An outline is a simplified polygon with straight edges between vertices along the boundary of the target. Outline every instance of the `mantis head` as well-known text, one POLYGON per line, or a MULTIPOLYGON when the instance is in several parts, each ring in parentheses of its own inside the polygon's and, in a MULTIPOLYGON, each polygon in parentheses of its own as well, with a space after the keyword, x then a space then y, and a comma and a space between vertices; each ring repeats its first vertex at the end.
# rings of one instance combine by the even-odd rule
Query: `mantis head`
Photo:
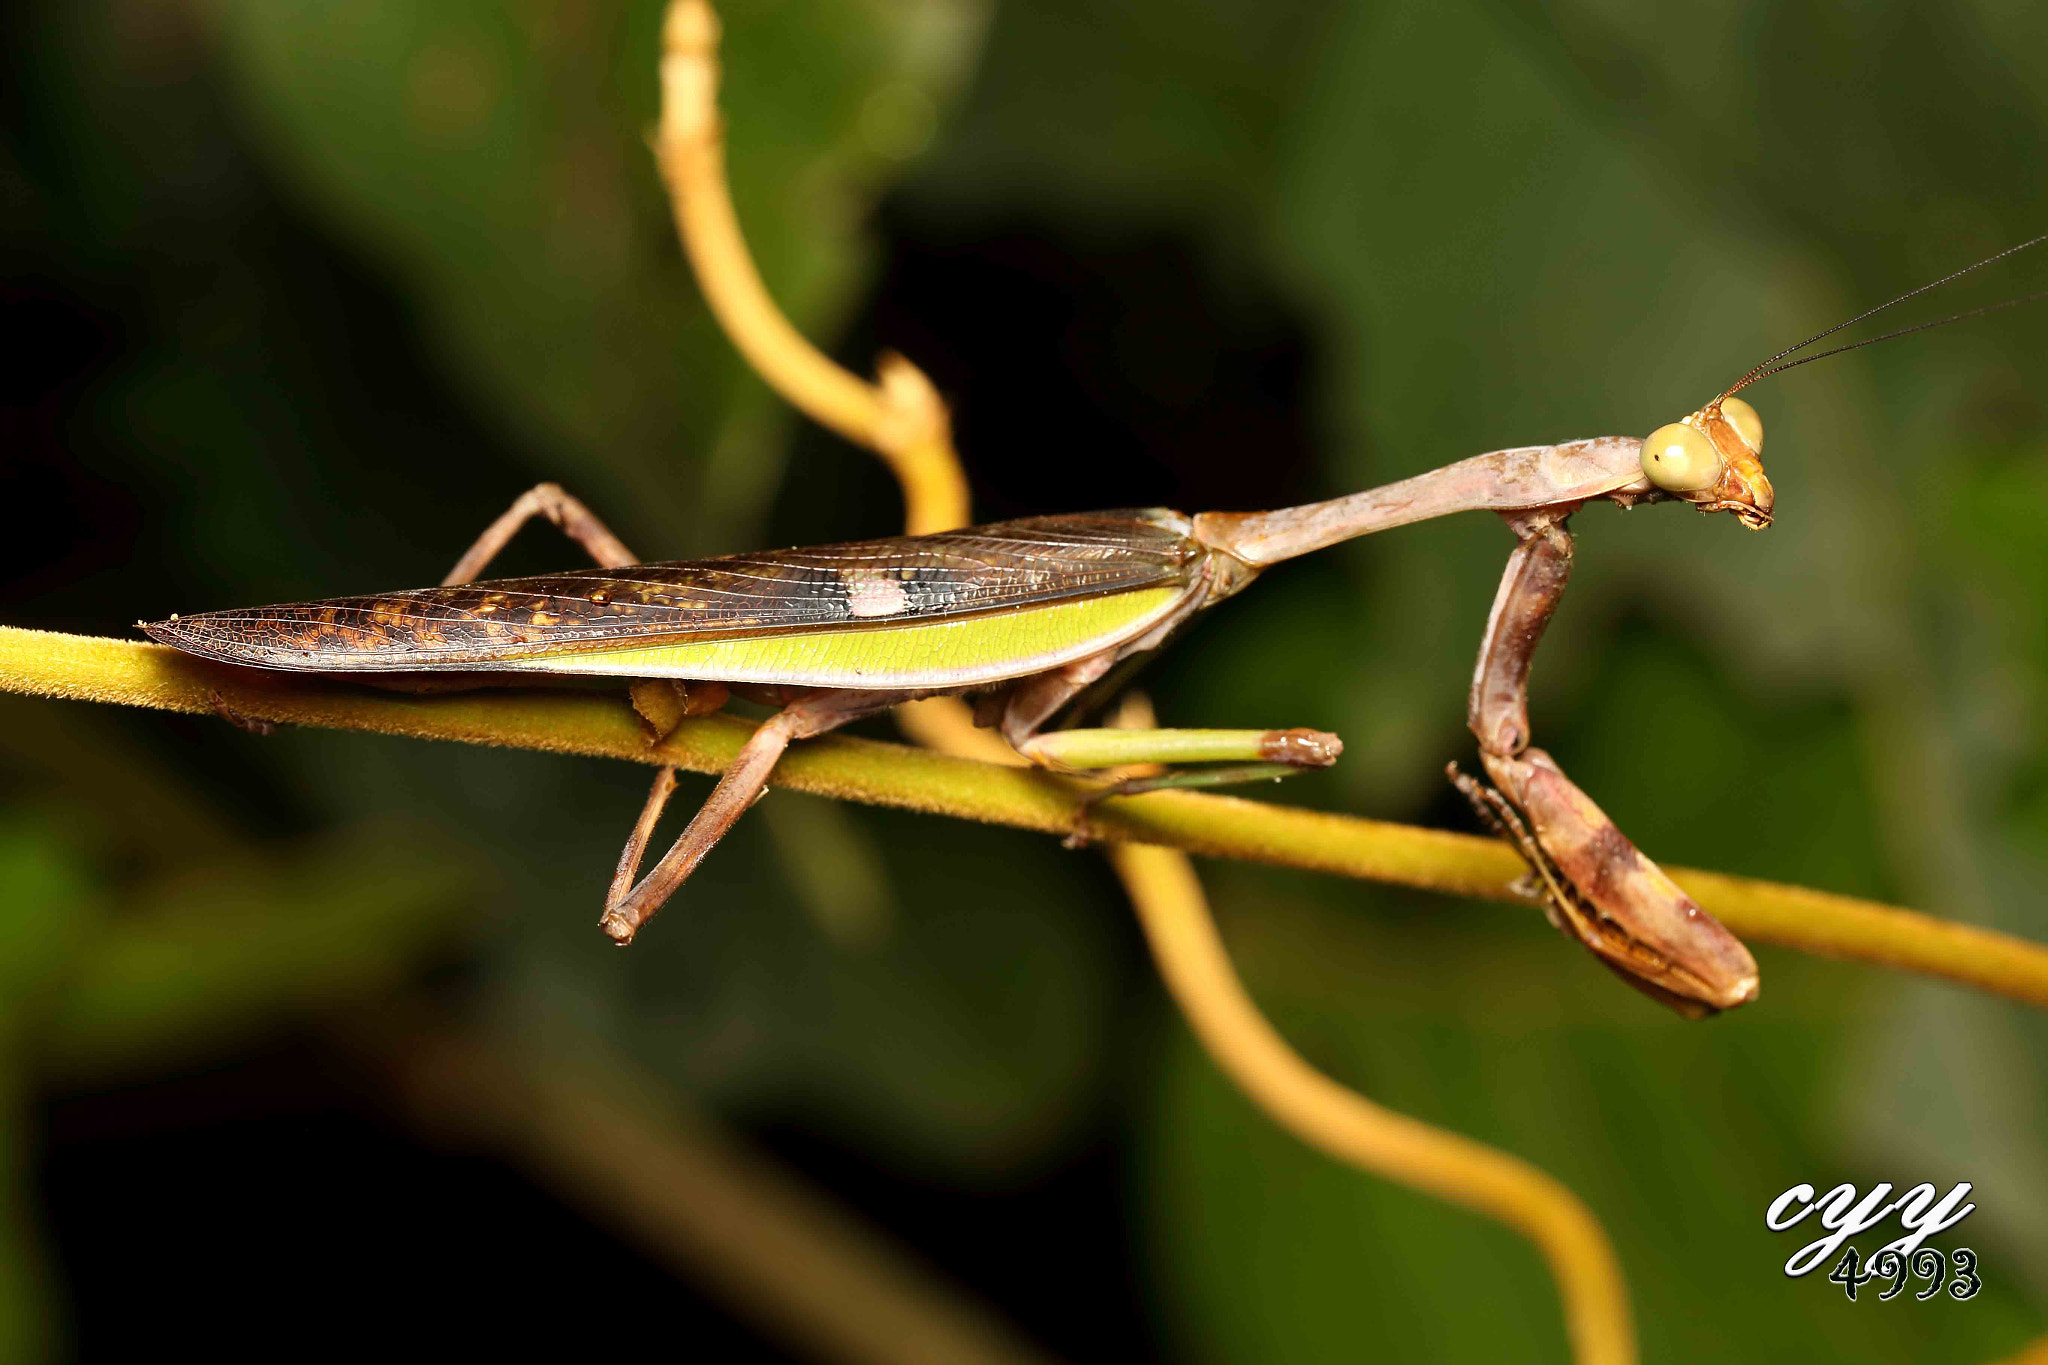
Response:
POLYGON ((1759 462, 1763 436, 1759 415, 1748 402, 1725 394, 1683 420, 1659 428, 1642 443, 1641 462, 1644 475, 1661 491, 1695 504, 1702 512, 1731 511, 1750 529, 1762 529, 1771 523, 1774 500, 1773 489, 1759 462))
POLYGON ((2047 298, 2048 291, 2036 292, 1798 358, 1788 359, 1819 341, 1899 303, 2048 240, 2044 233, 1912 290, 1788 348, 1757 365, 1711 403, 1681 421, 1660 427, 1644 441, 1640 457, 1643 474, 1658 491, 1693 503, 1702 511, 1732 511, 1751 530, 1769 526, 1773 516, 1774 491, 1760 464, 1762 424, 1753 407, 1733 394, 1753 383, 1789 369, 1879 342, 2047 298))

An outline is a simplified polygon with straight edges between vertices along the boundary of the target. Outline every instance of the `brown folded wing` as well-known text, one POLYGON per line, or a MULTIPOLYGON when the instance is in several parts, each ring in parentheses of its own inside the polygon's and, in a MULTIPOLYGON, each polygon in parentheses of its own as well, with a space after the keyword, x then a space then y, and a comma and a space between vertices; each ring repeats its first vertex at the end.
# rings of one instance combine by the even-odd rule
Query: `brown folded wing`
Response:
POLYGON ((1187 582, 1202 557, 1179 514, 1145 510, 1033 518, 943 533, 610 569, 593 568, 540 576, 176 617, 143 626, 152 639, 204 657, 269 668, 323 672, 432 670, 507 659, 666 643, 830 629, 879 629, 1187 582))

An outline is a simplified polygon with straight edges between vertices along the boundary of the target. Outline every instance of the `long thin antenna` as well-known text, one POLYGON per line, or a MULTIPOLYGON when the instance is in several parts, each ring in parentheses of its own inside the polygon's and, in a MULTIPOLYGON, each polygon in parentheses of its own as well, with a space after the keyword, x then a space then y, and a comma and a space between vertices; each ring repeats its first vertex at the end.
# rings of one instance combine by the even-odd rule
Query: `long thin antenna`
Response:
POLYGON ((1739 383, 1729 393, 1763 379, 1801 365, 1887 340, 2048 298, 2048 291, 2042 291, 1974 309, 1937 320, 1925 322, 1831 349, 1754 372, 1739 383))
POLYGON ((1811 361, 1839 354, 1881 341, 1940 326, 2048 297, 2048 291, 2025 296, 1894 331, 1836 348, 1781 365, 1777 363, 1827 337, 1907 300, 1953 281, 1967 274, 2048 240, 2048 234, 2042 234, 1916 288, 1827 329, 1762 361, 1721 395, 1723 400, 1758 380, 1811 361))

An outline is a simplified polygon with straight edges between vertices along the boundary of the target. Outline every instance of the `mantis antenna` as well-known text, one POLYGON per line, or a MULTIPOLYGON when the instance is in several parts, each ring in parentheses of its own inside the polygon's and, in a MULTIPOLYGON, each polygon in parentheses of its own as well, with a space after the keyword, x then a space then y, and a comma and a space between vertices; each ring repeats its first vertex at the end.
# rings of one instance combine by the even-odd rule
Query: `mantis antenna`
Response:
POLYGON ((1747 373, 1721 395, 1717 403, 1759 380, 1801 365, 1887 340, 2047 298, 2048 291, 2042 291, 1899 329, 1782 364, 1778 362, 1833 334, 1856 324, 1909 299, 1944 285, 1981 268, 2048 240, 2048 234, 2042 234, 1918 287, 1829 328, 1766 359, 1747 373))
POLYGON ((1731 511, 1752 530, 1770 523, 1774 494, 1759 462, 1762 440, 1761 419, 1752 406, 1733 395, 1751 384, 1794 367, 1883 341, 2047 298, 2045 290, 1918 324, 1795 359, 1786 359, 1823 339, 1902 302, 2048 240, 2047 233, 2008 248, 1854 316, 1772 356, 1752 368, 1711 403, 1680 421, 1660 427, 1643 442, 1641 470, 1654 486, 1665 493, 1694 503, 1702 511, 1731 511))

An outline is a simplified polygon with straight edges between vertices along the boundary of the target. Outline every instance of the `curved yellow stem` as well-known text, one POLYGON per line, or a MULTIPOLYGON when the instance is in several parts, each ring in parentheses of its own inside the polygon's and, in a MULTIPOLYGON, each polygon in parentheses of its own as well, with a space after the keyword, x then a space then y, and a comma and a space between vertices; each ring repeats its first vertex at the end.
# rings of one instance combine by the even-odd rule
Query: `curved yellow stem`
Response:
POLYGON ((1637 1359, 1627 1292, 1619 1263, 1598 1221, 1569 1189, 1540 1169, 1492 1147, 1376 1105, 1309 1066, 1260 1012, 1233 969, 1188 858, 1173 850, 1120 843, 1107 850, 1138 912, 1160 971, 1182 1012, 1215 1062, 1275 1120, 1311 1145, 1340 1160, 1497 1219, 1528 1237, 1542 1252, 1559 1287, 1575 1359, 1583 1365, 1630 1365, 1637 1359))
MULTIPOLYGON (((668 190, 677 230, 707 303, 737 350, 776 392, 808 417, 882 456, 903 491, 907 535, 954 529, 971 521, 969 487, 953 444, 949 412, 927 377, 906 359, 892 353, 881 356, 874 385, 849 372, 812 345, 777 307, 751 256, 732 201, 725 163, 722 122, 717 106, 719 21, 707 0, 674 0, 665 18, 660 76, 662 100, 654 150, 668 190)), ((994 762, 1018 761, 999 739, 975 728, 965 708, 951 698, 938 698, 897 708, 898 725, 926 747, 994 762)))
POLYGON ((719 22, 706 0, 676 0, 665 18, 660 76, 662 103, 654 150, 669 189, 678 231, 709 306, 738 350, 771 387, 815 421, 882 455, 905 490, 907 527, 912 534, 948 529, 968 522, 968 488, 952 447, 949 416, 935 389, 921 372, 900 356, 884 355, 874 385, 857 378, 810 344, 777 308, 746 246, 726 176, 721 120, 717 108, 719 22))

